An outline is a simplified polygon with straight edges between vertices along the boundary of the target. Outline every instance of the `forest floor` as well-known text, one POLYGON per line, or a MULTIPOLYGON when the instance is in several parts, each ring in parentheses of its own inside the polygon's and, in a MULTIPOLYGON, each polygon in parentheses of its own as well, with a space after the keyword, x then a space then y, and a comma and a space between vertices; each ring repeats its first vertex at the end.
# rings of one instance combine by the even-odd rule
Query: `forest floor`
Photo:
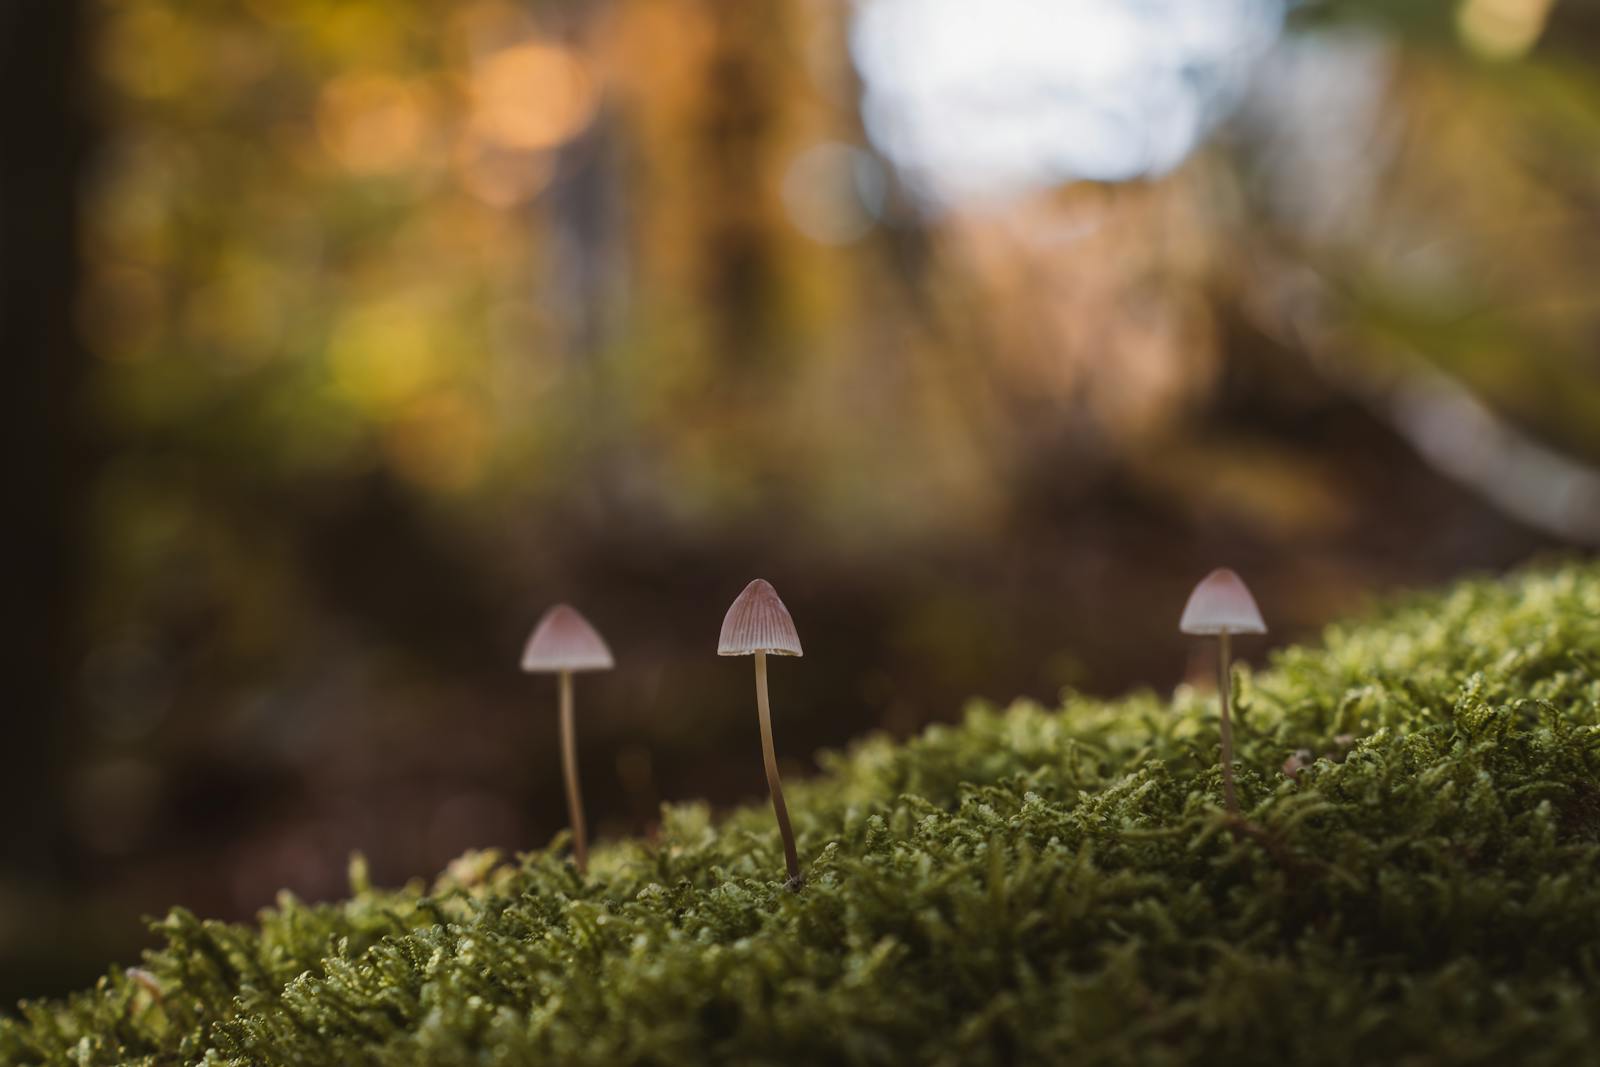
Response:
POLYGON ((375 890, 357 859, 348 901, 313 907, 286 896, 253 924, 214 924, 177 910, 155 926, 165 945, 78 996, 28 1004, 0 1025, 0 1061, 18 1064, 817 1064, 1574 1063, 1600 1059, 1600 565, 1571 565, 1409 598, 1364 619, 1329 627, 1319 645, 1279 651, 1264 672, 1235 672, 1240 818, 1222 810, 1216 695, 1188 688, 1108 702, 1070 697, 1061 708, 975 706, 958 726, 937 726, 905 744, 868 738, 788 790, 807 880, 789 889, 770 809, 757 804, 715 821, 703 805, 669 807, 655 839, 602 842, 581 879, 558 848, 514 858, 470 853, 431 885, 375 890))

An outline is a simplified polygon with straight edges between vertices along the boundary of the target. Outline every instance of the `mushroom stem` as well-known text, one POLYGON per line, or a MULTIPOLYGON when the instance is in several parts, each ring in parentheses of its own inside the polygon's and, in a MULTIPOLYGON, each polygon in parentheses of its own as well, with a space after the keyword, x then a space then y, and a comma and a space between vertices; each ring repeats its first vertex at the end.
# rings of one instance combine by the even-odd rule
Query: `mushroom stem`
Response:
POLYGON ((801 875, 796 845, 784 798, 775 755, 768 693, 766 664, 767 654, 758 650, 754 655, 757 698, 765 769, 776 817, 783 840, 787 869, 791 882, 797 882, 801 875))
POLYGON ((1221 757, 1225 804, 1228 813, 1237 816, 1238 808, 1233 763, 1233 739, 1230 709, 1231 702, 1230 637, 1228 630, 1223 628, 1218 635, 1221 757))
POLYGON ((573 836, 574 861, 579 873, 585 875, 587 868, 587 848, 586 829, 579 782, 576 747, 572 672, 562 670, 559 674, 560 721, 563 767, 570 824, 573 836))

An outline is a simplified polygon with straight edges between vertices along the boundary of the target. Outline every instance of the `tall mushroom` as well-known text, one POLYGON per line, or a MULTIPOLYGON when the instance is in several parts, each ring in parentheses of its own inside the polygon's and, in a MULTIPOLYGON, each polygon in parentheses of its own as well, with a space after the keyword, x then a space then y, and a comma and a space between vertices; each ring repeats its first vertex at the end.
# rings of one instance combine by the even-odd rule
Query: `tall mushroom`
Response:
POLYGON ((581 875, 587 871, 587 837, 579 783, 574 719, 572 673, 586 671, 608 670, 615 666, 610 650, 600 636, 580 613, 567 604, 558 604, 547 611, 533 631, 525 647, 521 662, 522 671, 533 673, 556 673, 558 677, 563 768, 576 867, 581 875))
POLYGON ((796 845, 784 798, 775 755, 767 683, 766 655, 804 655, 792 618, 771 584, 761 578, 750 582, 728 610, 723 620, 717 654, 725 656, 754 655, 757 700, 765 769, 776 817, 783 841, 790 886, 798 887, 802 881, 796 845))
POLYGON ((1236 817, 1238 808, 1233 766, 1233 744, 1231 720, 1231 667, 1230 634, 1264 634, 1267 629, 1254 599, 1243 580, 1231 569, 1218 568, 1205 577, 1191 593, 1180 621, 1180 630, 1187 634, 1218 636, 1221 753, 1225 801, 1228 811, 1236 817))

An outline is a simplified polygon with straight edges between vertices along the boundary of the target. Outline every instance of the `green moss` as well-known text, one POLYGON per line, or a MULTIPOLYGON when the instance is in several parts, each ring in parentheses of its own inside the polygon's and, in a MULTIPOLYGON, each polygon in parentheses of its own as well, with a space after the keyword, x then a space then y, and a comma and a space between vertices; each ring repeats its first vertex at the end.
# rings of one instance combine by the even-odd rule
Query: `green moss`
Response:
POLYGON ((10 1063, 412 1064, 997 1063, 1593 1063, 1600 1022, 1600 566, 1575 566, 1404 602, 1376 620, 1329 628, 1322 647, 1286 650, 1259 676, 1239 675, 1240 790, 1253 829, 1235 838, 1220 810, 1214 704, 1198 693, 987 710, 901 746, 870 739, 791 792, 809 885, 790 893, 770 812, 756 805, 715 824, 701 806, 669 808, 660 841, 599 848, 587 885, 551 852, 501 864, 491 855, 464 856, 434 887, 377 892, 356 869, 351 901, 313 908, 286 897, 251 927, 202 922, 181 911, 155 925, 166 946, 148 955, 138 981, 116 969, 93 990, 61 1002, 29 1004, 0 1027, 0 1056, 10 1063), (1285 759, 1303 748, 1316 758, 1292 779, 1282 771, 1285 759))

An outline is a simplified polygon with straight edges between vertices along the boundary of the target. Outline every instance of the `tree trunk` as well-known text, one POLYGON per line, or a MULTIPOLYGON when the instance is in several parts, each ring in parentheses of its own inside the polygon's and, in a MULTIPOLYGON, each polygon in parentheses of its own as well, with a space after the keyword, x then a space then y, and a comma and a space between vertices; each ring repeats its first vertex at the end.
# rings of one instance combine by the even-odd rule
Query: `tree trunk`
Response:
POLYGON ((88 135, 82 80, 82 7, 76 0, 9 0, 0 6, 0 186, 0 350, 4 355, 0 394, 5 432, 3 545, 8 575, 0 601, 0 645, 3 649, 4 746, 0 760, 0 806, 7 830, 0 838, 0 877, 47 878, 65 854, 60 783, 77 655, 75 633, 80 554, 78 513, 86 469, 78 402, 87 361, 73 326, 73 301, 78 271, 78 194, 88 135))

